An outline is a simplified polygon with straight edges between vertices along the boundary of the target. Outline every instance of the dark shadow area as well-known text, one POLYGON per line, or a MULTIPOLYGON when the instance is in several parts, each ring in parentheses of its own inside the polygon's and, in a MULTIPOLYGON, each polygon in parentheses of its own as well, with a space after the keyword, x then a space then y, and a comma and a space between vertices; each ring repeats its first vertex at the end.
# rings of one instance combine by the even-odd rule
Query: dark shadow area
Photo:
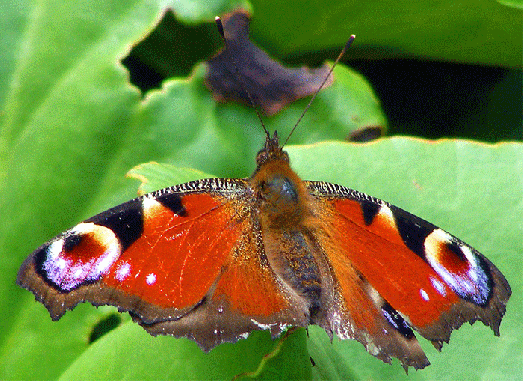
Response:
POLYGON ((169 78, 189 76, 196 63, 207 59, 215 53, 223 45, 214 23, 187 25, 178 21, 173 12, 169 10, 165 14, 154 30, 144 39, 134 46, 128 56, 122 60, 122 64, 129 70, 131 83, 140 89, 144 97, 150 89, 161 88, 162 81, 169 78))
POLYGON ((99 321, 93 328, 89 337, 89 344, 94 342, 109 332, 120 326, 122 319, 119 313, 113 313, 99 321))

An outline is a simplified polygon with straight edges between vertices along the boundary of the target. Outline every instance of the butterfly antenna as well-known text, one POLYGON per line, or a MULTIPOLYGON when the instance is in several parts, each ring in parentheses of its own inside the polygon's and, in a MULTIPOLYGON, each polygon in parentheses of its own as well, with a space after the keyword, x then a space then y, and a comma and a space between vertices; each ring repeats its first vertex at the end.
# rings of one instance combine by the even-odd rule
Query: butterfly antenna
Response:
MULTIPOLYGON (((240 85, 242 89, 247 95, 252 108, 254 109, 266 135, 270 137, 269 133, 264 123, 258 108, 255 103, 250 93, 246 88, 241 74, 238 67, 234 54, 231 54, 231 57, 236 74, 238 76, 240 85)), ((219 33, 224 41, 225 49, 229 48, 228 47, 228 43, 224 33, 223 25, 220 17, 216 15, 215 20, 219 33)))
POLYGON ((319 87, 316 91, 299 118, 289 134, 285 142, 282 146, 286 145, 289 139, 298 125, 301 121, 305 114, 308 110, 318 94, 323 88, 325 84, 331 75, 334 69, 340 60, 351 45, 357 36, 351 35, 349 39, 340 53, 331 67, 328 73, 319 87))

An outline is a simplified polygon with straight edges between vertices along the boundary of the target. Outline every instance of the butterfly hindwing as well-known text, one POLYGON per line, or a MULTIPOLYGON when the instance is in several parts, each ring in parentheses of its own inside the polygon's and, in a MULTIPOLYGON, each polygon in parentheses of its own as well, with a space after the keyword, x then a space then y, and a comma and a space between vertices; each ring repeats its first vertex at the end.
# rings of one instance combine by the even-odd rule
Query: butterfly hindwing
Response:
POLYGON ((187 337, 195 341, 206 351, 223 342, 234 342, 241 338, 245 338, 252 330, 269 330, 274 338, 290 326, 306 326, 309 322, 305 315, 300 309, 300 303, 284 287, 265 258, 263 246, 261 246, 260 231, 247 220, 243 220, 243 224, 245 228, 239 241, 240 245, 233 247, 232 257, 207 295, 197 307, 181 319, 168 319, 151 324, 141 324, 150 334, 169 334, 179 337, 187 337))

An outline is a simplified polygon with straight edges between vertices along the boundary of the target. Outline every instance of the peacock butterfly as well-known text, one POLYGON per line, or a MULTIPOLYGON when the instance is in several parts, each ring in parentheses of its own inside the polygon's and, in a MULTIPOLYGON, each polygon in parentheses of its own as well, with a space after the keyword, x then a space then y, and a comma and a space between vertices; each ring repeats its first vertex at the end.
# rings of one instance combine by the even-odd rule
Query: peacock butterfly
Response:
POLYGON ((464 242, 424 220, 383 201, 340 185, 315 181, 302 181, 290 167, 288 154, 284 151, 276 133, 266 133, 265 145, 256 158, 257 166, 251 177, 242 179, 211 178, 186 183, 149 193, 103 212, 79 224, 43 245, 25 260, 18 273, 17 284, 33 292, 55 321, 82 301, 96 305, 113 305, 129 313, 149 334, 191 338, 206 352, 223 342, 235 342, 255 330, 269 330, 274 338, 290 327, 320 326, 331 336, 360 341, 369 353, 386 362, 396 356, 404 367, 422 368, 430 364, 414 335, 415 330, 439 349, 464 322, 481 321, 499 335, 499 328, 511 291, 505 277, 488 259, 464 242))

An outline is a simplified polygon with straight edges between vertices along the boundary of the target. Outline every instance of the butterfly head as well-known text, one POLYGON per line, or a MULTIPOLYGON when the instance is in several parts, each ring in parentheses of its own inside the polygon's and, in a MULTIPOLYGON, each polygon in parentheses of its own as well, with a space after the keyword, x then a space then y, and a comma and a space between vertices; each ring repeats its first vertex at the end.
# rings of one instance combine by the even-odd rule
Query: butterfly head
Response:
POLYGON ((289 158, 288 153, 284 151, 282 146, 280 146, 277 131, 275 131, 273 136, 271 137, 269 133, 266 134, 266 139, 264 148, 259 151, 256 158, 257 166, 257 171, 259 171, 262 166, 267 163, 281 161, 289 164, 289 158))

